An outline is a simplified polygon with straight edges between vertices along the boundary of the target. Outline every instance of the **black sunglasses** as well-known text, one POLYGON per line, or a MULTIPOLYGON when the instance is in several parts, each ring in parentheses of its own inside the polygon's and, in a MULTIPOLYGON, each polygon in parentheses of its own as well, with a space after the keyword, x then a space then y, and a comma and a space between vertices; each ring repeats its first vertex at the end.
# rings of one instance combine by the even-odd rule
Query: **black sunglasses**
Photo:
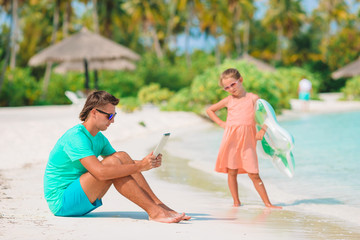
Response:
POLYGON ((107 115, 108 119, 108 120, 112 120, 116 115, 117 113, 116 112, 113 114, 108 113, 98 109, 95 110, 103 114, 107 115))

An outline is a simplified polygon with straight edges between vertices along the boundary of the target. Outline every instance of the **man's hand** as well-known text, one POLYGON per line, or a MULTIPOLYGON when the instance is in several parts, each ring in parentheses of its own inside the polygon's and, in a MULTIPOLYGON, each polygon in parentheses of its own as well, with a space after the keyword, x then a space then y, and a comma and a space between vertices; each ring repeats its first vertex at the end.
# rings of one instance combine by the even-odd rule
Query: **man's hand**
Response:
POLYGON ((157 168, 157 167, 161 166, 162 159, 162 155, 160 154, 159 153, 158 157, 155 157, 152 152, 146 156, 143 160, 139 161, 139 164, 141 164, 141 168, 140 171, 145 171, 149 170, 153 168, 157 168))
POLYGON ((156 160, 155 163, 155 168, 160 167, 162 163, 162 154, 161 153, 154 159, 156 160))

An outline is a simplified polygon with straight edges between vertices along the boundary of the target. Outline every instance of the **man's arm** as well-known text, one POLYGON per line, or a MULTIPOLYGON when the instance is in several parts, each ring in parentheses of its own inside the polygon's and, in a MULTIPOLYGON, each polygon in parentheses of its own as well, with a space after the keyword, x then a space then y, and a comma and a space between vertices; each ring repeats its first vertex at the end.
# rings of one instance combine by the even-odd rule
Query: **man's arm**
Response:
MULTIPOLYGON (((144 171, 146 171, 152 168, 157 167, 158 160, 151 153, 142 160, 138 161, 134 161, 135 164, 121 164, 119 159, 115 159, 112 161, 105 161, 108 163, 104 164, 93 155, 80 159, 80 161, 85 168, 98 180, 103 181, 123 177, 127 176, 144 171)), ((110 158, 115 158, 117 157, 111 156, 107 156, 110 158)))

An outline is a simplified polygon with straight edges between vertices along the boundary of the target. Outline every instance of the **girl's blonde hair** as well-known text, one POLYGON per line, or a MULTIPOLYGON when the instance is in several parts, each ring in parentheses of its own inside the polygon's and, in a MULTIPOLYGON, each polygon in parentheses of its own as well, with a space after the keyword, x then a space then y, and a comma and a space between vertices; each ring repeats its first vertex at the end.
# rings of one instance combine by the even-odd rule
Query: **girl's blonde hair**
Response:
POLYGON ((223 81, 224 79, 233 78, 237 80, 241 78, 241 75, 238 70, 233 68, 230 68, 226 70, 221 74, 219 81, 219 85, 223 87, 223 81))

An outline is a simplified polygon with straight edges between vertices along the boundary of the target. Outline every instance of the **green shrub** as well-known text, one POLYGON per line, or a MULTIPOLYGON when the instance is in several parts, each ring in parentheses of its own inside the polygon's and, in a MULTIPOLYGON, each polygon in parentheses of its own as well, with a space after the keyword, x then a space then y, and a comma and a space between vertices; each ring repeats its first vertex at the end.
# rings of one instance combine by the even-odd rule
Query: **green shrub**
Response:
MULTIPOLYGON (((218 83, 220 75, 223 71, 229 68, 234 68, 238 69, 244 79, 243 84, 247 92, 251 92, 268 101, 274 108, 278 112, 285 108, 290 108, 290 98, 297 98, 297 86, 302 76, 306 76, 313 84, 315 96, 320 82, 317 80, 316 76, 301 68, 285 68, 277 70, 274 72, 263 72, 259 70, 252 64, 246 61, 226 60, 219 66, 209 68, 201 74, 195 77, 190 87, 184 89, 176 93, 169 101, 164 110, 175 110, 192 111, 200 114, 204 114, 205 108, 210 105, 215 103, 228 96, 228 93, 221 88, 218 83)), ((219 115, 223 120, 226 115, 226 111, 219 111, 219 115)))
POLYGON ((141 103, 150 103, 157 104, 157 105, 163 102, 168 100, 174 93, 169 90, 165 88, 160 88, 160 84, 156 83, 151 83, 150 85, 142 87, 138 93, 138 98, 141 103))
POLYGON ((170 99, 166 105, 162 107, 162 110, 171 111, 191 111, 192 109, 193 108, 189 105, 192 101, 191 93, 189 88, 184 88, 179 91, 172 97, 170 99))
POLYGON ((341 90, 344 94, 345 99, 350 100, 360 100, 360 77, 358 76, 359 77, 354 77, 348 80, 347 81, 344 88, 341 89, 341 90))
POLYGON ((210 67, 215 65, 215 58, 204 53, 200 52, 196 52, 191 55, 191 60, 188 64, 185 55, 173 57, 169 59, 165 58, 160 60, 153 54, 144 54, 142 58, 137 67, 136 73, 139 78, 143 79, 145 85, 149 85, 151 83, 159 83, 162 88, 166 88, 172 91, 178 91, 185 87, 189 87, 195 77, 200 74, 206 69, 210 67))
MULTIPOLYGON (((228 68, 237 68, 240 72, 244 79, 243 83, 247 91, 253 92, 258 94, 262 93, 260 96, 266 99, 266 96, 273 96, 272 92, 275 87, 272 81, 266 81, 264 74, 258 70, 252 65, 242 61, 226 60, 222 65, 208 69, 194 79, 190 87, 177 93, 168 103, 167 110, 176 110, 193 111, 197 113, 203 114, 206 107, 217 102, 229 95, 228 93, 222 89, 219 84, 219 78, 221 73, 228 68)), ((272 104, 277 104, 277 98, 271 98, 272 104)), ((224 111, 223 113, 220 115, 224 115, 224 111)))
POLYGON ((36 103, 40 97, 41 94, 40 85, 30 74, 31 72, 29 68, 16 68, 11 70, 10 69, 6 71, 2 88, 0 95, 0 106, 19 106, 32 105, 36 103))
POLYGON ((144 80, 135 72, 123 71, 103 71, 99 73, 99 89, 104 90, 112 94, 117 97, 136 97, 139 90, 144 84, 144 80))
POLYGON ((119 103, 118 106, 122 111, 127 112, 132 112, 136 110, 141 108, 141 105, 139 101, 136 97, 123 97, 125 98, 121 98, 119 103))
MULTIPOLYGON (((51 75, 49 84, 45 100, 39 103, 42 104, 70 104, 71 102, 65 95, 65 91, 68 90, 75 92, 79 90, 83 90, 84 88, 84 74, 80 73, 68 73, 64 75, 53 73, 51 75)), ((43 83, 43 78, 41 83, 42 85, 43 83)))
POLYGON ((270 75, 275 81, 277 92, 279 99, 279 106, 282 108, 290 108, 290 99, 294 98, 298 98, 298 85, 301 79, 304 77, 311 81, 313 90, 311 97, 313 99, 317 99, 318 97, 317 93, 319 88, 320 83, 320 79, 315 75, 304 69, 297 67, 292 67, 288 68, 280 68, 270 75))

